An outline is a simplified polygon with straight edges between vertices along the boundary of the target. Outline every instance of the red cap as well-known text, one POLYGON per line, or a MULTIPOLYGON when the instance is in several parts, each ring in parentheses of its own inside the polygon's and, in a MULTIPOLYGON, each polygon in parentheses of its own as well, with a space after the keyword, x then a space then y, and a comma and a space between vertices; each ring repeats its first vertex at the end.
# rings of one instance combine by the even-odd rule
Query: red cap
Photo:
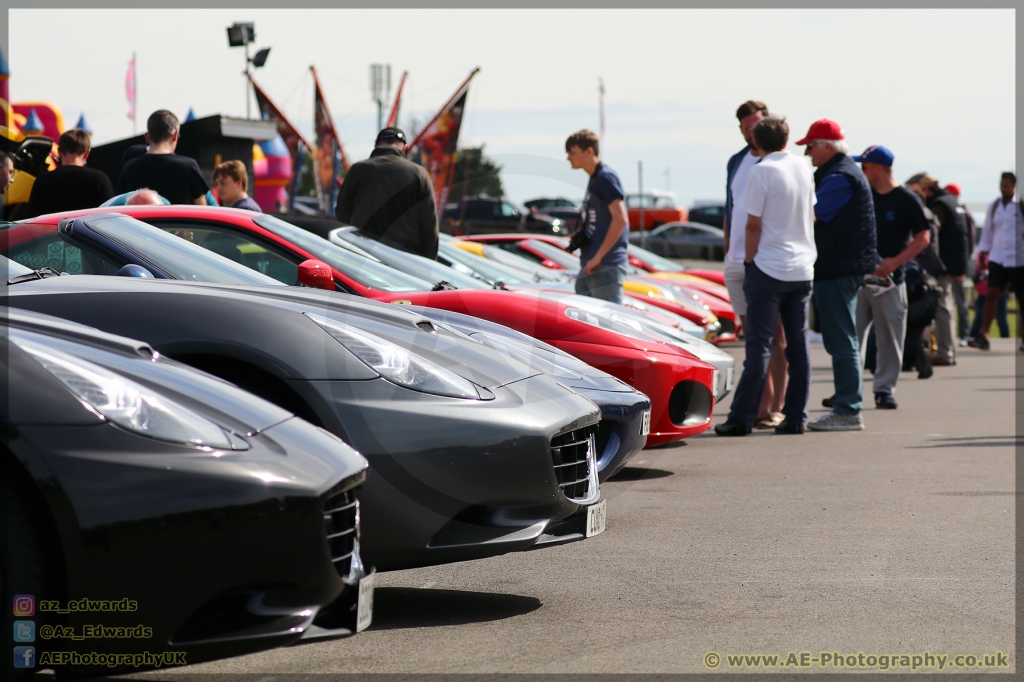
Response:
POLYGON ((945 190, 949 193, 955 196, 960 196, 961 192, 961 189, 959 185, 955 183, 950 183, 946 185, 945 190))
POLYGON ((799 145, 804 145, 811 141, 818 140, 843 140, 844 136, 838 123, 828 119, 820 119, 812 123, 806 136, 794 144, 799 145))

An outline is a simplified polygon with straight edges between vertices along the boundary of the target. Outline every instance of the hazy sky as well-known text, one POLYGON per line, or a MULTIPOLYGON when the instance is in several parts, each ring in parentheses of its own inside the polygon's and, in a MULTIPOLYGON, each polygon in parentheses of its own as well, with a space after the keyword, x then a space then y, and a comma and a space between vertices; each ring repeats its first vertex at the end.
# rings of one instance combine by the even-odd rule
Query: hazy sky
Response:
POLYGON ((684 205, 701 198, 724 198, 725 160, 743 146, 733 112, 746 99, 760 99, 789 120, 793 142, 803 136, 811 122, 824 116, 839 121, 855 153, 872 144, 885 144, 896 154, 895 173, 900 181, 921 170, 962 185, 967 201, 988 200, 997 194, 999 171, 1015 168, 1015 10, 532 10, 51 10, 11 9, 9 37, 11 101, 47 100, 61 106, 68 126, 84 111, 98 144, 131 135, 123 79, 132 52, 137 52, 140 129, 150 111, 167 107, 183 118, 191 105, 198 115, 246 113, 242 49, 227 46, 225 27, 235 21, 255 21, 258 47, 272 46, 271 57, 255 77, 305 134, 312 130, 312 81, 307 67, 314 63, 350 160, 365 158, 371 149, 377 117, 368 86, 368 64, 391 63, 395 86, 403 69, 411 71, 400 124, 429 118, 474 66, 482 69, 472 83, 460 143, 485 147, 504 167, 503 178, 508 195, 517 202, 542 193, 582 197, 583 173, 566 171, 564 137, 582 127, 598 128, 598 77, 605 82, 607 131, 601 156, 621 174, 627 190, 638 186, 637 161, 644 161, 644 187, 671 188, 684 205), (39 48, 39 25, 51 36, 70 37, 46 49, 39 48))

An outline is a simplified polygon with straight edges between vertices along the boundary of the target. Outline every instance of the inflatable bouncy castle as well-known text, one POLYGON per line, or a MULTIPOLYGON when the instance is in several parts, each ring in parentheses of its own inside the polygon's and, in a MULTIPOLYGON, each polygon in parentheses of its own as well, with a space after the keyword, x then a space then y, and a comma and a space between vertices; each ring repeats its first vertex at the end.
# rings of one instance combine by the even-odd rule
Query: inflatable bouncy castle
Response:
POLYGON ((292 183, 293 165, 290 153, 282 137, 278 134, 274 139, 253 144, 253 171, 254 177, 250 194, 265 212, 280 212, 288 210, 289 200, 289 189, 292 183))

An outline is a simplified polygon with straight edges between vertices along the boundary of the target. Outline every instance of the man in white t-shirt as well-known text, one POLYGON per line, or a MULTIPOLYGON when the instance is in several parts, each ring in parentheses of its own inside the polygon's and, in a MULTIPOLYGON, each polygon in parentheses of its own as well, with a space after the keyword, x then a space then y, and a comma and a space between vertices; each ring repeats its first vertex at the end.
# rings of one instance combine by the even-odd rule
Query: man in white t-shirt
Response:
MULTIPOLYGON (((734 311, 740 317, 740 328, 746 328, 747 299, 743 291, 745 230, 747 215, 743 208, 744 199, 750 170, 763 156, 754 143, 752 132, 754 125, 769 114, 767 106, 762 102, 750 100, 740 105, 736 112, 740 130, 747 144, 742 150, 730 158, 727 166, 726 210, 724 227, 726 250, 724 279, 734 311)), ((787 366, 785 358, 785 340, 780 321, 777 328, 762 399, 755 424, 759 428, 775 428, 783 419, 781 412, 786 383, 787 366)))
POLYGON ((810 368, 807 317, 817 254, 813 229, 813 208, 816 202, 813 174, 804 160, 785 151, 789 130, 784 118, 769 115, 753 127, 754 143, 766 156, 750 170, 742 208, 748 215, 745 228, 744 259, 745 274, 743 287, 747 302, 746 359, 727 420, 714 428, 719 436, 740 436, 750 434, 763 392, 777 321, 781 318, 787 341, 786 356, 789 363, 789 381, 783 409, 784 421, 775 428, 776 433, 799 434, 804 432, 810 388, 810 368))

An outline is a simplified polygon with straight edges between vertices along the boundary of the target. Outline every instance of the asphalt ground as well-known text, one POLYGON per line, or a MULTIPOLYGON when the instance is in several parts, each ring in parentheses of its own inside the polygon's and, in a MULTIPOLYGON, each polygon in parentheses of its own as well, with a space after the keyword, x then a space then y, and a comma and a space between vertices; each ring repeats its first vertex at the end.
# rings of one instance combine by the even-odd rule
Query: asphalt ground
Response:
MULTIPOLYGON (((608 502, 608 530, 595 538, 565 546, 471 562, 378 575, 373 626, 365 632, 343 640, 292 647, 179 669, 190 674, 259 673, 261 680, 288 673, 536 673, 706 673, 705 656, 714 651, 722 657, 717 672, 731 671, 726 655, 838 652, 844 654, 1011 654, 1008 672, 1014 670, 1015 368, 1016 350, 1013 340, 994 339, 991 353, 962 348, 957 366, 937 368, 931 380, 904 373, 897 389, 898 411, 865 410, 866 431, 783 436, 761 431, 744 438, 720 438, 709 432, 684 443, 643 451, 623 473, 601 487, 608 502)), ((819 403, 832 392, 830 361, 820 345, 813 345, 812 420, 824 412, 819 403)), ((716 408, 714 423, 725 420, 729 398, 716 408)), ((809 668, 785 668, 785 672, 837 670, 811 663, 809 668)), ((742 359, 741 346, 730 350, 742 359)))

